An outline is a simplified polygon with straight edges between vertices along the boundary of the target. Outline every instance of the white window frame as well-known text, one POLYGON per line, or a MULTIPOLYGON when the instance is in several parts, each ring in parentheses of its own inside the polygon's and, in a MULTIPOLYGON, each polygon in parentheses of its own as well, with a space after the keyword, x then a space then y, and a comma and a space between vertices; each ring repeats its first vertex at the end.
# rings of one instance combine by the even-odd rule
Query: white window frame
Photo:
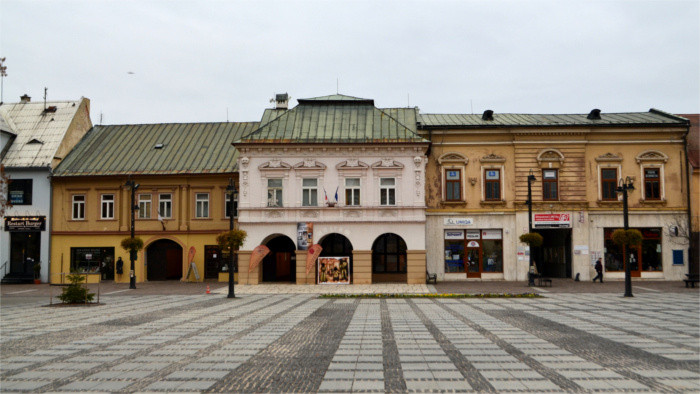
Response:
POLYGON ((380 177, 379 180, 379 188, 380 194, 379 198, 380 206, 396 206, 396 177, 380 177), (382 185, 382 180, 392 180, 394 185, 382 185), (393 193, 393 198, 394 202, 390 204, 390 197, 393 193), (382 203, 382 197, 386 197, 385 200, 386 203, 382 203))
POLYGON ((152 201, 152 196, 150 193, 138 194, 138 219, 151 219, 152 201))
POLYGON ((83 194, 72 195, 72 220, 85 220, 85 208, 86 196, 83 194))
POLYGON ((267 201, 267 207, 283 207, 284 203, 283 196, 284 182, 283 178, 267 178, 267 187, 266 191, 267 201), (280 180, 280 186, 270 186, 270 181, 275 180, 280 180), (270 192, 273 192, 273 199, 270 198, 270 192), (275 202, 279 201, 279 205, 275 202))
POLYGON ((158 196, 159 201, 158 210, 158 214, 161 218, 166 219, 172 219, 172 210, 173 206, 172 199, 172 193, 159 193, 158 196), (166 209, 165 209, 164 205, 167 205, 168 211, 169 211, 167 215, 165 213, 166 209), (163 198, 163 196, 168 196, 168 198, 163 198))
POLYGON ((313 207, 318 206, 318 178, 302 178, 302 206, 307 207, 313 207), (316 185, 312 186, 307 186, 304 185, 305 181, 314 181, 316 185), (313 196, 316 200, 316 204, 313 204, 313 196))
POLYGON ((345 186, 345 193, 344 191, 345 198, 345 206, 360 206, 362 197, 361 189, 362 181, 360 177, 347 177, 344 182, 345 186), (359 185, 352 185, 348 186, 348 180, 357 180, 359 185), (348 201, 348 196, 347 191, 350 191, 351 201, 348 201), (357 192, 357 201, 355 201, 355 192, 357 192))
POLYGON ((195 193, 195 218, 200 219, 204 219, 209 218, 209 207, 210 197, 209 193, 203 192, 195 193))
POLYGON ((114 210, 115 194, 101 194, 100 217, 102 219, 114 219, 114 210))

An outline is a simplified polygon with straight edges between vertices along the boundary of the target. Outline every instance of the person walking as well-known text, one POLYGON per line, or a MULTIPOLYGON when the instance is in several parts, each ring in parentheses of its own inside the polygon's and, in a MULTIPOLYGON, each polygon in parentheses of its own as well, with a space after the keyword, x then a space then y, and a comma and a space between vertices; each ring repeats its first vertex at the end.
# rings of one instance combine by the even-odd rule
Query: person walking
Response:
POLYGON ((595 269, 597 272, 597 276, 593 278, 593 282, 595 282, 598 278, 600 281, 600 283, 603 283, 603 273, 602 258, 598 258, 595 265, 595 269))

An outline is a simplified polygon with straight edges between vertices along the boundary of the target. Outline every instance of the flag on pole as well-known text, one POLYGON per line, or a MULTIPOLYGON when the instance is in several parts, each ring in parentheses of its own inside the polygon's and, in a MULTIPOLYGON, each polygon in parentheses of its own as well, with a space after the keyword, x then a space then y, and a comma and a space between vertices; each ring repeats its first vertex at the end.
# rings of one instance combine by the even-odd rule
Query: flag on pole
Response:
POLYGON ((328 199, 327 194, 325 188, 323 188, 324 190, 325 202, 328 203, 328 199))
POLYGON ((251 254, 249 266, 249 273, 256 269, 258 265, 266 255, 270 252, 269 248, 264 245, 259 245, 255 247, 251 254))
POLYGON ((323 249, 320 245, 316 244, 315 244, 308 248, 306 267, 306 274, 308 275, 313 268, 315 262, 323 249))
POLYGON ((335 193, 335 201, 337 204, 338 200, 338 192, 339 186, 338 186, 335 193))

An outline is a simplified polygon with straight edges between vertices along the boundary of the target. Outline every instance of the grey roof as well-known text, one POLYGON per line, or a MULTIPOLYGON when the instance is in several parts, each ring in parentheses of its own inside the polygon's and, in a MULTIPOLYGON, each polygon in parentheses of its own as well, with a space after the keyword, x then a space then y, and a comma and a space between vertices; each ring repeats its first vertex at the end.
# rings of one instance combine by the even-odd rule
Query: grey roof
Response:
POLYGON ((15 133, 16 137, 7 151, 2 161, 6 167, 49 167, 64 137, 80 106, 81 101, 55 101, 46 103, 46 107, 56 107, 56 112, 44 112, 44 102, 12 103, 0 105, 0 118, 4 118, 4 123, 13 130, 6 130, 15 133))
POLYGON ((504 114, 494 113, 492 121, 483 120, 481 114, 420 114, 418 119, 420 128, 435 127, 482 128, 487 127, 528 127, 599 126, 666 125, 683 125, 687 121, 676 116, 652 108, 649 112, 629 113, 608 113, 602 112, 599 120, 588 119, 588 114, 504 114))
POLYGON ((384 143, 429 142, 416 134, 416 108, 402 108, 380 109, 374 106, 373 100, 341 95, 331 95, 307 99, 298 99, 299 105, 289 110, 266 110, 259 129, 235 142, 236 143, 384 143))
POLYGON ((16 133, 14 131, 15 127, 11 119, 10 118, 3 115, 3 111, 0 110, 0 132, 4 132, 14 136, 16 136, 16 133))
POLYGON ((223 123, 179 123, 94 126, 83 138, 60 164, 54 172, 56 176, 81 176, 143 174, 173 174, 230 173, 236 170, 237 150, 231 146, 231 142, 254 130, 259 126, 258 122, 227 122, 223 123), (156 148, 161 143, 162 147, 156 148))

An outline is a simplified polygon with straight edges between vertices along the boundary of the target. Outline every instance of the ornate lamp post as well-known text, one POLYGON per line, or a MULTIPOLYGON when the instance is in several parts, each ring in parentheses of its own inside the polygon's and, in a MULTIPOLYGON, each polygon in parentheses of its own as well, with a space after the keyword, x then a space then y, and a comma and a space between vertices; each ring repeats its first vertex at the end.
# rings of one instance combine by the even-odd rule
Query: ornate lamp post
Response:
MULTIPOLYGON (((226 189, 226 192, 229 197, 228 207, 229 213, 229 230, 234 230, 234 196, 237 191, 234 185, 232 177, 229 180, 229 184, 226 189)), ((227 298, 235 298, 234 279, 234 251, 232 247, 230 251, 229 269, 228 294, 227 298)))
MULTIPOLYGON (((623 199, 623 209, 624 227, 625 231, 629 230, 628 211, 628 191, 634 191, 633 181, 628 175, 624 180, 621 178, 616 189, 616 193, 622 193, 623 199)), ((623 260, 625 263, 625 290, 624 297, 633 297, 631 282, 631 265, 627 257, 628 244, 623 247, 623 260)))
MULTIPOLYGON (((125 186, 130 188, 131 192, 130 209, 131 213, 130 234, 131 239, 133 240, 135 236, 135 229, 134 225, 135 221, 135 212, 138 208, 135 204, 135 192, 138 188, 140 184, 136 184, 130 177, 126 182, 125 186)), ((130 254, 130 289, 136 289, 135 269, 136 251, 131 249, 130 254)))
MULTIPOLYGON (((530 169, 529 174, 527 178, 528 186, 528 195, 526 203, 528 206, 528 232, 532 233, 533 229, 532 224, 532 182, 536 181, 536 178, 533 173, 532 169, 530 169)), ((533 252, 532 247, 528 244, 529 252, 529 271, 528 275, 529 281, 529 285, 534 285, 534 277, 531 273, 533 264, 533 252)))

